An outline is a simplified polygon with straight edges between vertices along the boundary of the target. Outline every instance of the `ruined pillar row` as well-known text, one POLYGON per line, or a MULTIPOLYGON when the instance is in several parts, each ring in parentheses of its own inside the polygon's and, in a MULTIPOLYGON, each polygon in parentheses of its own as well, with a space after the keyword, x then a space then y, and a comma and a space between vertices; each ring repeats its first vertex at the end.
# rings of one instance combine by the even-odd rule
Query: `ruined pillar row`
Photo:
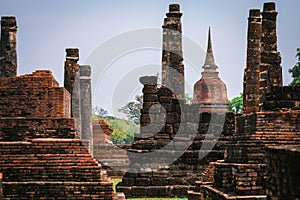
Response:
POLYGON ((259 85, 259 76, 261 60, 261 39, 262 25, 260 13, 260 9, 251 9, 249 12, 248 25, 247 48, 247 58, 246 67, 244 72, 243 91, 243 113, 248 113, 255 112, 259 111, 260 96, 259 85))
POLYGON ((1 18, 1 31, 0 52, 0 78, 10 77, 14 77, 17 76, 17 57, 16 40, 17 26, 15 17, 7 17, 7 16, 1 18))
POLYGON ((87 140, 89 143, 89 150, 92 155, 93 146, 93 142, 92 123, 92 106, 91 85, 91 67, 88 65, 81 65, 80 68, 80 75, 79 79, 80 87, 80 109, 81 115, 80 113, 81 119, 81 132, 82 138, 80 139, 87 140))
MULTIPOLYGON (((280 52, 277 51, 277 42, 276 21, 278 12, 276 12, 275 7, 275 3, 271 2, 264 4, 263 12, 261 13, 262 17, 262 29, 261 50, 261 54, 260 77, 260 91, 264 94, 270 90, 272 86, 282 86, 282 74, 281 59, 280 52)), ((264 96, 262 95, 261 103, 265 102, 264 101, 264 96)))
POLYGON ((184 99, 184 66, 182 62, 183 61, 182 50, 182 24, 181 19, 182 13, 180 13, 180 6, 177 4, 171 4, 169 7, 169 12, 165 15, 168 17, 164 19, 163 32, 163 40, 162 63, 162 85, 170 89, 175 94, 177 99, 184 99))

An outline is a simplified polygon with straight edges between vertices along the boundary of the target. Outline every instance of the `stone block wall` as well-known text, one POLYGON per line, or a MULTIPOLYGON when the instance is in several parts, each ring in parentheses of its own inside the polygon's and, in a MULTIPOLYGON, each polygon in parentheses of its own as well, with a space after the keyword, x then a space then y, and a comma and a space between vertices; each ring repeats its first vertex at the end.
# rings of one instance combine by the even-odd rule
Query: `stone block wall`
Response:
POLYGON ((287 146, 281 145, 283 146, 269 146, 267 153, 267 181, 266 192, 268 196, 267 199, 270 200, 275 200, 296 199, 300 199, 300 173, 299 169, 300 163, 300 146, 287 146))

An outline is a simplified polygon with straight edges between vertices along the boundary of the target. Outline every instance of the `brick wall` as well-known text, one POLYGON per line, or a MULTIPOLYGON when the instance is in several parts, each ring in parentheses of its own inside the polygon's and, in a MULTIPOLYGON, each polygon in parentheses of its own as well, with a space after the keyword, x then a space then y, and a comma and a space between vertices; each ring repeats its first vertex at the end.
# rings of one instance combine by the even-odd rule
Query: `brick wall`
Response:
POLYGON ((272 87, 270 92, 265 94, 266 100, 263 105, 263 109, 267 111, 286 110, 290 110, 288 109, 295 110, 299 110, 300 108, 300 97, 299 92, 300 94, 300 86, 286 86, 282 87, 272 87))
POLYGON ((57 82, 52 75, 51 71, 37 71, 32 74, 18 77, 10 78, 2 78, 0 84, 0 116, 3 117, 70 117, 70 94, 63 88, 58 86, 57 82))
POLYGON ((300 146, 286 146, 273 146, 268 148, 267 155, 267 187, 266 185, 267 190, 268 200, 289 199, 300 199, 300 172, 299 168, 300 164, 300 146))
POLYGON ((70 118, 0 118, 0 141, 21 141, 26 139, 35 138, 50 138, 48 137, 57 138, 79 138, 75 131, 75 127, 74 120, 70 118))

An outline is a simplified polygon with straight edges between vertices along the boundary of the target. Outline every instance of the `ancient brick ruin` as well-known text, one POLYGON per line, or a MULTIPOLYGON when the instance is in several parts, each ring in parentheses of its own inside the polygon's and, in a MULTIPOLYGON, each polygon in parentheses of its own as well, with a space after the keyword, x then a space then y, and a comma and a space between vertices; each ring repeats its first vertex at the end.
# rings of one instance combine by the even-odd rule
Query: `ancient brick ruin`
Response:
MULTIPOLYGON (((117 190, 125 193, 126 197, 186 197, 188 190, 201 175, 212 160, 223 159, 224 147, 228 135, 233 134, 235 121, 233 113, 225 113, 223 108, 223 112, 199 113, 206 103, 208 109, 213 108, 213 103, 227 105, 227 100, 226 87, 218 77, 212 54, 211 42, 209 38, 207 57, 203 74, 208 79, 212 78, 216 86, 223 86, 220 88, 212 89, 203 82, 203 86, 207 88, 205 95, 211 95, 212 99, 217 100, 214 96, 221 95, 221 101, 212 103, 203 101, 199 102, 195 101, 192 105, 186 104, 184 98, 184 70, 182 54, 181 22, 180 18, 182 14, 180 12, 179 5, 175 4, 171 4, 164 23, 163 40, 162 69, 162 87, 157 87, 157 77, 141 77, 140 82, 144 85, 143 90, 143 107, 141 111, 141 126, 140 133, 136 135, 135 140, 128 152, 128 156, 130 160, 129 171, 124 176, 121 183, 118 184, 117 190), (226 125, 223 127, 224 120, 226 125)), ((199 94, 197 86, 195 89, 199 94)))
MULTIPOLYGON (((226 112, 227 96, 226 86, 219 77, 214 59, 210 31, 208 42, 207 53, 201 80, 195 83, 193 104, 186 104, 184 97, 184 71, 182 45, 182 29, 180 8, 179 4, 171 4, 163 25, 162 80, 162 84, 159 88, 157 77, 149 76, 141 77, 140 81, 143 86, 143 107, 141 111, 141 126, 140 133, 135 135, 133 144, 125 147, 131 163, 118 163, 117 165, 128 169, 121 182, 117 186, 117 190, 125 193, 127 198, 134 197, 186 197, 190 199, 221 200, 233 199, 256 200, 300 199, 299 177, 300 151, 300 86, 282 86, 282 71, 280 54, 277 49, 276 20, 278 14, 275 8, 275 3, 264 3, 263 13, 258 9, 250 9, 248 23, 247 58, 244 76, 244 109, 242 115, 226 112)), ((91 114, 91 67, 86 65, 79 65, 79 49, 66 49, 64 87, 60 87, 50 70, 38 70, 30 74, 17 76, 16 21, 14 17, 1 17, 0 61, 0 199, 121 199, 125 196, 114 194, 111 181, 103 167, 95 158, 102 161, 115 159, 119 161, 124 159, 124 150, 107 144, 113 129, 102 120, 92 121, 91 114)))
MULTIPOLYGON (((16 56, 15 42, 16 20, 12 17, 2 17, 1 47, 1 57, 5 51, 2 47, 4 44, 12 49, 6 48, 4 59, 6 65, 1 65, 0 94, 0 168, 1 175, 0 188, 0 199, 113 199, 113 193, 112 182, 107 176, 100 163, 93 158, 86 146, 89 140, 82 140, 80 135, 76 131, 75 122, 71 115, 71 93, 68 91, 72 86, 72 81, 68 80, 66 85, 71 87, 60 87, 50 71, 46 70, 39 70, 29 75, 16 76, 16 56), (11 35, 8 41, 7 35, 11 35)), ((80 72, 85 81, 89 75, 84 67, 80 72)), ((83 86, 84 92, 89 91, 86 86, 83 86)), ((65 63, 71 62, 70 56, 65 63)))
POLYGON ((230 139, 226 147, 225 159, 213 163, 211 168, 212 174, 210 182, 200 181, 196 182, 195 191, 189 191, 189 199, 223 200, 228 199, 296 199, 300 197, 299 190, 295 192, 299 184, 294 182, 298 178, 290 178, 298 173, 293 170, 296 167, 294 163, 282 164, 282 160, 289 158, 296 162, 297 160, 294 153, 289 153, 291 148, 284 145, 300 145, 299 118, 300 114, 299 107, 299 98, 296 94, 299 90, 299 86, 291 87, 286 86, 282 88, 282 72, 280 64, 281 61, 280 54, 277 50, 276 21, 277 13, 275 9, 275 3, 265 3, 264 8, 262 13, 257 9, 250 10, 248 21, 248 39, 247 62, 244 78, 244 114, 236 116, 236 132, 230 139), (287 148, 286 152, 279 156, 278 150, 287 148), (281 184, 280 182, 283 178, 286 182, 287 186, 281 184), (283 170, 287 172, 282 174, 283 170), (289 181, 285 180, 290 177, 289 181), (278 160, 274 160, 275 156, 278 160))
POLYGON ((15 77, 17 74, 17 57, 16 38, 17 26, 15 17, 2 17, 1 20, 1 30, 0 51, 0 77, 15 77))
MULTIPOLYGON (((176 33, 181 32, 181 25, 179 5, 171 5, 164 23, 163 28, 167 28, 166 24, 171 24, 168 30, 163 30, 162 86, 158 88, 156 77, 141 77, 140 82, 144 85, 143 92, 143 103, 140 134, 135 136, 135 140, 128 152, 130 163, 129 170, 118 185, 117 190, 125 193, 127 197, 187 197, 191 199, 221 200, 230 199, 287 199, 296 199, 300 197, 297 179, 292 176, 299 176, 297 165, 298 146, 292 147, 284 145, 300 145, 299 118, 299 86, 292 87, 282 86, 282 77, 281 58, 277 48, 276 21, 277 13, 275 9, 275 3, 265 3, 262 14, 259 9, 251 9, 248 20, 248 34, 247 63, 244 76, 244 110, 243 114, 224 113, 222 109, 213 111, 213 105, 218 104, 218 100, 209 97, 207 88, 218 85, 218 89, 210 90, 217 93, 220 88, 224 91, 220 105, 226 105, 227 101, 226 86, 218 79, 218 83, 200 80, 195 86, 194 104, 188 106, 181 97, 184 91, 184 73, 181 37, 176 33), (175 76, 166 69, 182 76, 175 83, 166 81, 175 76), (210 108, 210 112, 205 113, 203 109, 207 104, 210 108), (280 180, 289 185, 283 189, 280 180), (291 158, 295 162, 281 163, 291 158), (178 54, 169 53, 174 49, 178 54), (285 151, 281 156, 279 151, 285 151), (171 163, 169 158, 175 158, 171 163), (281 148, 273 146, 283 145, 281 148), (172 47, 171 50, 165 47, 172 47)), ((209 78, 218 78, 210 40, 202 79, 209 78)))

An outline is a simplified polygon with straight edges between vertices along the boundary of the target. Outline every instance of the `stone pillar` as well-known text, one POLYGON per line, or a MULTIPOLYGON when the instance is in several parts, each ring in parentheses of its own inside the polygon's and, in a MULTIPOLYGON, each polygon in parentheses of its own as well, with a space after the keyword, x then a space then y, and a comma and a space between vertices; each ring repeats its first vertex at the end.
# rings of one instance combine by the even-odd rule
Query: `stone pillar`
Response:
POLYGON ((69 48, 67 49, 66 50, 66 59, 64 69, 64 87, 68 90, 71 95, 71 117, 73 117, 75 121, 75 124, 76 132, 80 138, 82 138, 81 131, 80 109, 80 93, 79 72, 79 64, 76 63, 79 61, 79 49, 75 48, 69 48))
MULTIPOLYGON (((144 76, 139 79, 140 83, 143 84, 143 106, 141 110, 140 127, 140 139, 146 138, 150 136, 152 136, 158 132, 155 127, 156 123, 155 117, 153 113, 151 115, 150 111, 151 107, 155 105, 155 104, 160 105, 158 104, 158 100, 157 91, 158 91, 157 84, 157 77, 155 76, 144 76)), ((139 140, 139 137, 135 139, 139 140)))
POLYGON ((261 95, 259 91, 259 76, 261 60, 261 38, 262 24, 260 14, 260 9, 251 9, 249 13, 248 24, 248 31, 247 54, 247 62, 246 67, 244 72, 243 93, 243 113, 259 112, 259 107, 260 97, 261 95))
POLYGON ((91 90, 91 67, 88 65, 81 65, 80 68, 80 75, 79 79, 80 87, 80 102, 81 122, 81 131, 82 139, 89 141, 89 150, 92 155, 93 145, 92 122, 92 104, 91 99, 92 101, 91 90))
POLYGON ((14 17, 2 17, 1 20, 1 31, 0 52, 0 78, 9 77, 15 77, 17 74, 17 58, 16 39, 17 27, 16 22, 16 18, 14 17))
POLYGON ((70 93, 72 96, 76 76, 78 76, 79 72, 79 66, 77 63, 79 60, 79 49, 75 48, 69 48, 67 49, 66 50, 66 58, 64 70, 64 86, 70 93))
POLYGON ((168 88, 175 94, 177 99, 184 99, 185 92, 184 91, 184 66, 182 62, 183 61, 182 50, 182 26, 181 19, 182 13, 180 13, 180 6, 177 4, 170 4, 169 7, 169 13, 166 14, 167 18, 164 19, 163 32, 163 40, 162 63, 162 85, 168 88))
MULTIPOLYGON (((281 59, 280 52, 277 51, 277 41, 276 24, 276 20, 278 12, 276 12, 275 7, 275 3, 271 2, 266 4, 265 2, 262 14, 262 27, 261 50, 261 55, 260 76, 260 91, 264 94, 270 90, 272 86, 282 86, 282 74, 281 59)), ((264 101, 264 97, 261 98, 261 105, 264 101)))

